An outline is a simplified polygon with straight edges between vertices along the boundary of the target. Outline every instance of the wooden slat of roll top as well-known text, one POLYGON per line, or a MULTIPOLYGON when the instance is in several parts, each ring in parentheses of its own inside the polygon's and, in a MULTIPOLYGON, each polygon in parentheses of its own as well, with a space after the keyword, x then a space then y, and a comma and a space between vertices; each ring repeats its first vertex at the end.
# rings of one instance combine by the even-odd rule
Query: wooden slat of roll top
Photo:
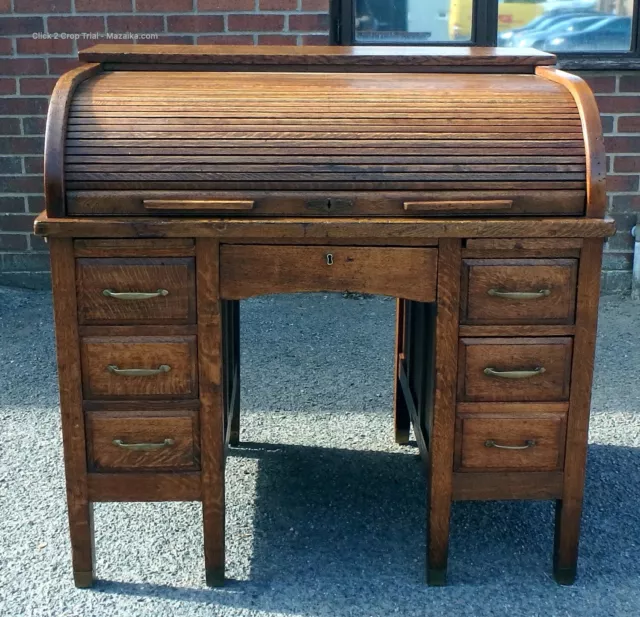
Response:
MULTIPOLYGON (((303 126, 308 130, 320 130, 327 127, 375 127, 378 131, 379 127, 402 128, 425 128, 425 119, 403 118, 388 119, 384 118, 354 118, 350 119, 340 118, 255 118, 250 120, 252 127, 276 127, 281 130, 286 128, 303 126)), ((151 124, 157 130, 173 130, 176 126, 188 131, 192 125, 201 131, 203 127, 219 126, 219 118, 195 118, 167 117, 157 118, 143 117, 132 120, 125 118, 115 118, 107 116, 83 118, 71 117, 67 124, 69 130, 77 131, 84 130, 112 130, 114 126, 123 129, 151 124)), ((494 129, 506 127, 512 131, 526 131, 533 127, 559 127, 574 132, 581 131, 579 118, 561 120, 536 118, 528 119, 524 127, 522 118, 506 118, 501 121, 501 126, 494 129)), ((464 129, 486 126, 486 119, 455 119, 430 119, 428 126, 431 131, 436 127, 460 128, 464 129)), ((248 126, 246 118, 228 118, 224 121, 226 126, 248 126)))
MULTIPOLYGON (((383 133, 391 135, 399 134, 422 135, 427 130, 429 134, 440 133, 467 135, 482 133, 487 127, 480 124, 468 124, 428 123, 405 125, 401 120, 394 124, 378 124, 349 126, 339 123, 335 125, 325 124, 316 124, 312 121, 306 124, 284 124, 279 122, 237 125, 233 124, 225 128, 233 133, 240 129, 251 134, 265 132, 269 133, 298 134, 302 129, 306 133, 313 132, 322 135, 328 131, 345 135, 360 134, 374 134, 383 133)), ((119 124, 104 123, 100 121, 92 121, 91 123, 73 124, 69 125, 69 138, 90 136, 100 133, 111 136, 117 134, 116 130, 127 134, 148 133, 142 126, 149 124, 154 134, 187 135, 204 133, 209 135, 218 128, 220 122, 210 122, 177 124, 162 124, 127 122, 119 124)), ((539 133, 559 133, 564 136, 582 135, 579 125, 568 126, 539 124, 533 125, 520 123, 491 127, 492 133, 519 134, 529 135, 539 133)))
MULTIPOLYGON (((182 190, 186 191, 195 189, 208 190, 252 191, 275 190, 282 187, 286 190, 288 185, 280 180, 272 181, 240 181, 210 182, 189 180, 185 181, 134 181, 130 180, 122 181, 70 181, 66 185, 69 191, 94 190, 114 190, 118 191, 135 190, 149 191, 154 190, 182 190)), ((452 191, 452 184, 459 192, 492 189, 503 191, 522 190, 583 190, 585 185, 584 180, 574 181, 499 182, 491 181, 459 182, 436 182, 392 181, 393 190, 406 191, 452 191)), ((384 181, 340 181, 333 178, 331 182, 323 181, 298 181, 295 185, 295 190, 324 192, 328 190, 346 191, 372 190, 370 191, 389 190, 390 183, 388 179, 384 181)))
MULTIPOLYGON (((358 158, 363 164, 440 165, 448 165, 501 164, 510 166, 527 164, 544 166, 549 164, 538 156, 398 156, 372 155, 358 158)), ((92 154, 88 149, 78 154, 67 153, 66 159, 69 166, 82 165, 139 164, 151 162, 145 154, 115 155, 106 153, 92 154)), ((190 156, 187 163, 179 155, 155 155, 151 164, 200 165, 239 163, 246 163, 245 156, 219 156, 203 154, 190 156)), ((313 164, 350 164, 354 161, 353 157, 335 154, 331 156, 298 155, 294 161, 296 165, 313 164)), ((562 163, 584 166, 584 157, 576 156, 554 156, 553 161, 556 165, 562 163)), ((258 164, 282 162, 282 157, 264 155, 251 158, 251 164, 258 164)), ((146 154, 153 154, 146 150, 146 154)))
MULTIPOLYGON (((215 160, 216 157, 241 158, 240 162, 244 162, 246 156, 265 157, 276 157, 279 162, 283 156, 312 156, 337 161, 336 157, 348 157, 353 161, 353 149, 349 146, 326 148, 319 153, 317 147, 277 147, 263 146, 245 147, 239 146, 231 150, 227 147, 200 145, 196 147, 186 147, 176 144, 168 151, 166 145, 158 145, 158 141, 142 144, 134 144, 118 150, 111 147, 97 144, 89 139, 81 142, 76 141, 67 144, 66 153, 68 157, 78 156, 84 161, 86 157, 107 156, 118 159, 122 156, 169 156, 168 152, 175 156, 184 155, 198 157, 206 156, 208 160, 215 160)), ((394 158, 409 161, 416 158, 441 160, 462 159, 456 162, 472 162, 474 157, 506 162, 522 157, 534 157, 537 161, 542 156, 553 156, 559 159, 570 157, 584 161, 584 148, 579 144, 557 147, 554 143, 531 147, 519 147, 517 142, 506 148, 504 142, 500 142, 500 154, 493 153, 490 148, 490 144, 460 147, 459 142, 445 154, 440 155, 437 147, 401 147, 388 145, 384 152, 388 154, 388 160, 394 158)), ((364 147, 358 148, 359 160, 366 161, 382 156, 380 148, 370 146, 364 147)))
POLYGON ((272 149, 285 148, 305 148, 320 154, 325 150, 331 152, 341 148, 350 150, 355 157, 362 147, 374 148, 379 153, 391 148, 400 149, 410 148, 437 151, 444 155, 457 153, 458 149, 481 148, 485 153, 491 150, 501 152, 504 147, 520 148, 517 152, 528 149, 543 148, 581 148, 584 154, 583 142, 576 139, 526 140, 521 137, 515 139, 495 140, 458 139, 453 142, 441 136, 437 139, 425 140, 395 139, 393 140, 372 138, 359 140, 354 144, 354 140, 344 139, 315 140, 295 139, 270 139, 260 138, 248 139, 221 139, 207 138, 195 140, 190 144, 187 139, 173 140, 169 138, 146 140, 124 138, 111 140, 101 139, 97 141, 93 139, 67 139, 67 147, 87 146, 92 144, 96 147, 112 147, 117 148, 148 147, 152 145, 157 148, 192 147, 223 148, 268 148, 272 149))
POLYGON ((69 190, 227 189, 231 190, 290 189, 314 190, 436 190, 583 189, 585 181, 584 143, 578 110, 570 93, 562 86, 533 75, 370 74, 280 73, 150 73, 116 72, 85 82, 78 90, 71 106, 66 144, 66 171, 69 190))
MULTIPOLYGON (((539 164, 519 165, 500 165, 487 163, 475 165, 456 164, 452 165, 396 165, 385 164, 381 165, 343 164, 285 164, 278 165, 278 173, 302 173, 315 172, 379 174, 384 173, 408 173, 417 172, 426 174, 438 172, 447 173, 524 173, 528 172, 541 173, 584 174, 585 168, 584 164, 578 165, 539 164)), ((67 172, 119 172, 126 169, 129 173, 149 172, 194 173, 198 174, 219 172, 223 173, 228 169, 233 171, 236 164, 215 164, 184 162, 177 164, 160 163, 149 160, 145 163, 109 164, 92 165, 84 163, 67 165, 67 172)), ((243 164, 245 170, 254 173, 273 173, 273 165, 260 165, 252 162, 243 164)))

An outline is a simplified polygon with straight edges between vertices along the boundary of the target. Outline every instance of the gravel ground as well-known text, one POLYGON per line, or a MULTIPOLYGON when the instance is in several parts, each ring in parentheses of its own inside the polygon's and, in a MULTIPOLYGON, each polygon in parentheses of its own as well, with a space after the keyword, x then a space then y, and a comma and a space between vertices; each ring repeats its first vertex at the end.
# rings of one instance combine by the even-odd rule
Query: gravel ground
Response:
POLYGON ((569 616, 640 615, 640 473, 640 390, 638 386, 640 306, 618 298, 606 298, 602 304, 579 578, 573 587, 558 587, 550 577, 553 511, 551 503, 521 502, 460 503, 453 508, 449 587, 429 588, 423 584, 425 489, 416 449, 393 445, 391 427, 393 319, 394 302, 384 299, 348 299, 324 294, 259 298, 243 303, 242 446, 228 458, 227 586, 217 591, 204 586, 199 504, 100 504, 96 506, 97 585, 91 590, 75 590, 71 579, 49 294, 0 288, 0 412, 2 439, 0 454, 0 614, 10 616, 136 616, 267 615, 351 617, 380 615, 569 616))

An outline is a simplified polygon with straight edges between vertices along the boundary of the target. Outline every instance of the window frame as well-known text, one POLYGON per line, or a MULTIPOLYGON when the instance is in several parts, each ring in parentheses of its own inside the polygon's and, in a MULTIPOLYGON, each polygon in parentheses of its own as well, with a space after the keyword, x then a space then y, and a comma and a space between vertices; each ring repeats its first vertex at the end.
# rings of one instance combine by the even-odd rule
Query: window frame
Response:
MULTIPOLYGON (((556 52, 559 67, 574 70, 640 70, 640 0, 632 0, 634 4, 632 21, 631 48, 629 52, 556 52)), ((471 41, 449 41, 429 43, 423 43, 420 45, 445 47, 450 46, 496 46, 498 33, 498 10, 499 0, 473 0, 472 28, 471 41)), ((356 0, 330 0, 331 24, 330 39, 332 44, 343 45, 357 45, 355 38, 354 7, 356 0)), ((377 42, 365 44, 379 46, 403 46, 400 42, 377 42)))

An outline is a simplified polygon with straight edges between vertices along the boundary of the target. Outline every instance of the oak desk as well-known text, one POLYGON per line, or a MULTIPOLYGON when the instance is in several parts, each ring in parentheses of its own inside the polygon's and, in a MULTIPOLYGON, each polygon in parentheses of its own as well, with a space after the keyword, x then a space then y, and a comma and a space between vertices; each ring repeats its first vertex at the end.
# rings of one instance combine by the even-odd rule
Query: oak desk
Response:
POLYGON ((98 46, 80 53, 86 64, 62 77, 53 93, 47 125, 45 174, 46 208, 34 228, 50 241, 61 405, 73 565, 76 586, 89 586, 93 579, 92 503, 99 501, 200 500, 203 505, 206 580, 214 586, 224 581, 224 469, 227 447, 238 444, 240 413, 239 300, 259 294, 307 291, 357 291, 397 296, 394 421, 396 441, 406 444, 412 424, 427 476, 427 580, 434 585, 445 583, 451 503, 455 500, 508 499, 554 499, 557 503, 554 568, 557 581, 570 584, 575 577, 584 476, 602 247, 614 226, 605 218, 604 153, 599 115, 592 94, 582 79, 553 69, 554 56, 529 50, 408 48, 289 48, 148 46, 98 46))

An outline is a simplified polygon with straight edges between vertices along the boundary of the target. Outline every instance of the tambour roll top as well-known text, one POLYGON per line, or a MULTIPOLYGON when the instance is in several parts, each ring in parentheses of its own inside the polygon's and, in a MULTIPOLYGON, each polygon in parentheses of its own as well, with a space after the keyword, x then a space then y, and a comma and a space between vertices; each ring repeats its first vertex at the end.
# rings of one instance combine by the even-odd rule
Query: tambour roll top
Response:
MULTIPOLYGON (((178 65, 175 57, 162 56, 145 68, 120 52, 97 54, 104 64, 66 88, 66 112, 48 120, 64 124, 58 131, 64 155, 58 179, 48 165, 48 181, 61 186, 64 214, 174 214, 208 213, 312 216, 316 214, 426 216, 454 214, 520 215, 524 214, 591 215, 595 178, 602 174, 597 145, 602 136, 597 114, 588 114, 594 98, 580 80, 536 64, 548 64, 550 56, 542 54, 514 67, 490 57, 483 64, 462 62, 457 54, 428 66, 412 66, 408 58, 385 65, 378 49, 371 63, 362 62, 362 50, 351 65, 339 54, 324 62, 313 62, 323 54, 305 53, 277 64, 263 61, 274 56, 261 49, 263 62, 247 63, 248 52, 238 52, 237 63, 212 51, 210 57, 189 65, 178 65)), ((56 142, 48 138, 48 157, 56 142)))

